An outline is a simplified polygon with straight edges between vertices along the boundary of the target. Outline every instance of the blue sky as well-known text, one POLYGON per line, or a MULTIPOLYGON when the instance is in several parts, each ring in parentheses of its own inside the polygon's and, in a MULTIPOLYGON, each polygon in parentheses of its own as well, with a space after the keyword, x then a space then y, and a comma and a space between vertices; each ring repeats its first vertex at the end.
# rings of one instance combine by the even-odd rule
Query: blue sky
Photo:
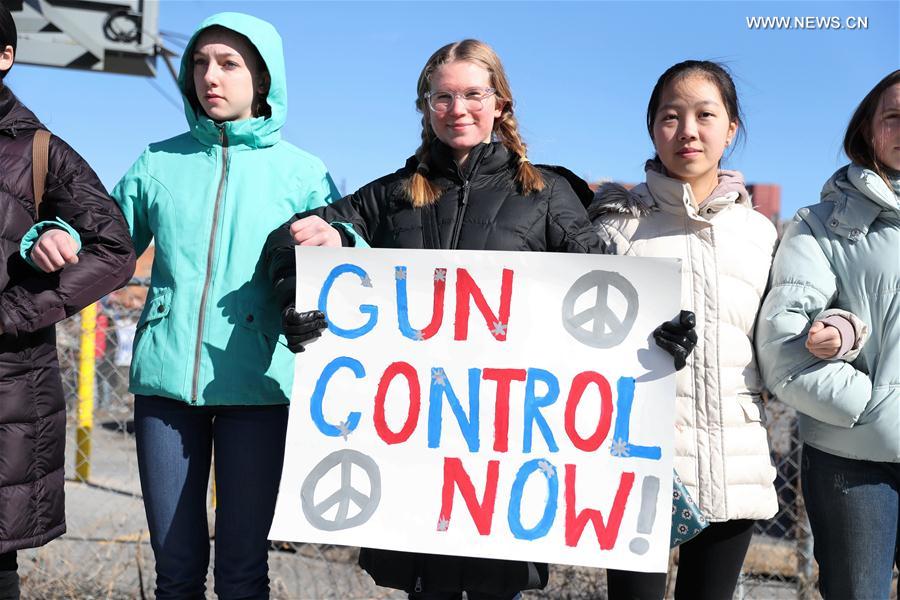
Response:
MULTIPOLYGON (((419 143, 420 118, 414 107, 416 79, 425 61, 440 45, 469 36, 490 42, 504 62, 515 96, 517 113, 532 161, 560 164, 589 179, 643 180, 643 161, 653 153, 643 122, 647 101, 656 79, 670 65, 690 57, 723 61, 733 70, 747 119, 748 138, 724 166, 744 171, 747 181, 782 185, 782 218, 788 218, 800 207, 817 201, 823 181, 846 160, 839 150, 844 128, 855 106, 875 83, 900 64, 900 3, 886 2, 407 2, 187 1, 162 0, 159 29, 188 35, 207 15, 224 10, 248 12, 274 23, 284 37, 288 72, 289 106, 284 138, 324 159, 338 185, 347 192, 400 167, 419 143), (745 18, 756 16, 809 16, 868 17, 868 30, 750 30, 745 18)), ((156 79, 16 65, 6 82, 48 126, 88 159, 107 186, 111 188, 148 143, 182 133, 186 128, 178 91, 161 61, 156 79)), ((167 45, 180 51, 174 39, 167 45)))

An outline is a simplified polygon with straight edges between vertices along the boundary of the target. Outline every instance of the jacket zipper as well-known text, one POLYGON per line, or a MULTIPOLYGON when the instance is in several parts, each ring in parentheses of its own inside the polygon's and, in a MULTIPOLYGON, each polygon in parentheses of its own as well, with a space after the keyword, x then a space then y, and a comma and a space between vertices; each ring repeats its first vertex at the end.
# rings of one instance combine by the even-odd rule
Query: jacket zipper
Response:
POLYGON ((476 162, 470 163, 471 167, 469 170, 468 177, 463 176, 457 164, 457 173, 463 182, 461 192, 460 205, 457 213, 450 245, 448 249, 457 249, 463 220, 467 208, 471 181, 475 176, 477 172, 484 154, 483 148, 477 156, 471 158, 476 162))
POLYGON ((222 148, 222 165, 220 178, 215 201, 207 260, 206 271, 202 293, 198 321, 197 336, 191 396, 191 403, 196 404, 198 400, 198 392, 203 333, 205 320, 206 306, 211 280, 217 229, 221 202, 224 194, 227 177, 228 153, 228 142, 224 127, 221 131, 220 140, 222 148))
POLYGON ((463 182, 461 193, 460 207, 457 213, 457 217, 454 226, 453 235, 451 241, 450 249, 457 249, 459 238, 461 231, 462 222, 466 211, 468 200, 470 186, 470 182, 468 179, 463 182))
MULTIPOLYGON (((778 386, 782 388, 786 387, 791 382, 804 371, 814 364, 819 360, 815 356, 811 356, 800 363, 793 369, 779 382, 778 386)), ((778 394, 773 392, 777 398, 778 394)))

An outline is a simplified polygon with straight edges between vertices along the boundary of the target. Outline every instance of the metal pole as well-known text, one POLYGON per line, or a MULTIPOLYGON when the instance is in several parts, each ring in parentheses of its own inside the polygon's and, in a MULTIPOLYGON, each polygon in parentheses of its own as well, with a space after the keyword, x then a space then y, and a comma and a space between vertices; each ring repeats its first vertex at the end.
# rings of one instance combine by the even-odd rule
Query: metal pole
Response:
POLYGON ((81 332, 79 356, 77 420, 76 440, 75 467, 76 480, 84 482, 88 480, 90 475, 91 435, 93 424, 95 385, 95 351, 97 306, 95 302, 81 311, 81 332))
POLYGON ((217 490, 215 472, 215 464, 213 460, 212 467, 210 478, 210 506, 214 511, 217 507, 217 490))

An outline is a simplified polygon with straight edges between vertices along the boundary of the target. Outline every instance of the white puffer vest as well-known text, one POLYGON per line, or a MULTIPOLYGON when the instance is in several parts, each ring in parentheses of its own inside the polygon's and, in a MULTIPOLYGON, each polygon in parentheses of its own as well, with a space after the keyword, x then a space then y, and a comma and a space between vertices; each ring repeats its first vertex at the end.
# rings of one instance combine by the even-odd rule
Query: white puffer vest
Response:
POLYGON ((707 518, 713 522, 740 519, 766 519, 776 514, 775 471, 770 457, 761 396, 762 385, 754 355, 753 340, 755 321, 766 286, 777 235, 772 223, 753 209, 740 173, 720 170, 719 187, 696 209, 691 186, 647 168, 647 181, 629 191, 617 185, 606 185, 598 192, 590 211, 610 253, 635 256, 670 257, 682 259, 682 308, 696 313, 698 344, 676 379, 676 428, 674 467, 707 518))

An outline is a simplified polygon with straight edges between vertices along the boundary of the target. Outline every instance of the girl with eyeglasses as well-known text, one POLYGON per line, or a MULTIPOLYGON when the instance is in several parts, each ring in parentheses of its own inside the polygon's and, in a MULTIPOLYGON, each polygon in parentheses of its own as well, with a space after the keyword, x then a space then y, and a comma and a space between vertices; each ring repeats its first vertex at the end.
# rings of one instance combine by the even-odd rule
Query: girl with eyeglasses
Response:
POLYGON ((207 18, 194 33, 183 55, 179 80, 189 132, 148 146, 112 193, 124 211, 139 254, 155 241, 155 256, 149 292, 134 342, 130 390, 135 393, 135 428, 139 473, 156 567, 156 598, 204 598, 210 552, 207 519, 207 495, 211 462, 214 455, 216 490, 215 549, 215 591, 219 598, 266 598, 269 593, 267 536, 272 520, 282 466, 294 356, 278 342, 281 318, 260 258, 267 234, 293 213, 326 204, 338 195, 323 162, 281 139, 287 113, 287 87, 281 37, 271 24, 246 14, 223 13, 207 18))
MULTIPOLYGON (((314 215, 299 215, 270 236, 267 250, 270 274, 277 289, 283 290, 284 326, 291 349, 297 351, 320 334, 325 316, 315 311, 300 314, 293 311, 294 269, 294 245, 353 246, 353 240, 338 222, 351 224, 355 232, 372 247, 542 251, 599 253, 599 240, 580 201, 564 177, 550 169, 530 164, 515 118, 513 96, 501 62, 493 50, 484 42, 468 39, 442 47, 429 58, 418 80, 416 106, 422 114, 422 144, 401 169, 377 180, 314 215)), ((362 549, 359 562, 379 585, 406 590, 415 599, 458 599, 465 590, 469 600, 514 598, 520 590, 545 587, 549 573, 546 564, 362 549)))
POLYGON ((844 134, 844 151, 851 162, 832 175, 822 189, 820 203, 800 209, 786 229, 774 261, 771 288, 762 307, 756 341, 765 382, 778 398, 798 411, 803 450, 801 469, 803 494, 814 540, 814 554, 819 567, 819 588, 825 600, 851 598, 888 598, 900 547, 900 347, 900 131, 900 70, 890 73, 867 94, 854 113, 844 134), (825 348, 821 340, 829 331, 836 342, 825 348))
MULTIPOLYGON (((646 125, 657 155, 645 164, 646 181, 630 190, 613 183, 601 188, 589 211, 610 253, 633 256, 673 257, 682 259, 682 307, 695 314, 694 330, 675 331, 671 326, 654 333, 658 343, 680 357, 683 368, 677 375, 674 467, 710 526, 680 546, 675 595, 676 599, 731 599, 752 535, 755 520, 771 518, 777 510, 774 469, 770 457, 761 398, 762 388, 752 342, 757 313, 766 285, 777 234, 772 224, 753 208, 740 172, 719 169, 724 155, 742 129, 742 117, 733 80, 723 67, 710 61, 686 61, 670 67, 657 81, 647 107, 646 125), (697 341, 691 354, 684 351, 685 344, 697 341)), ((609 599, 662 599, 666 589, 666 575, 608 570, 609 599)))

